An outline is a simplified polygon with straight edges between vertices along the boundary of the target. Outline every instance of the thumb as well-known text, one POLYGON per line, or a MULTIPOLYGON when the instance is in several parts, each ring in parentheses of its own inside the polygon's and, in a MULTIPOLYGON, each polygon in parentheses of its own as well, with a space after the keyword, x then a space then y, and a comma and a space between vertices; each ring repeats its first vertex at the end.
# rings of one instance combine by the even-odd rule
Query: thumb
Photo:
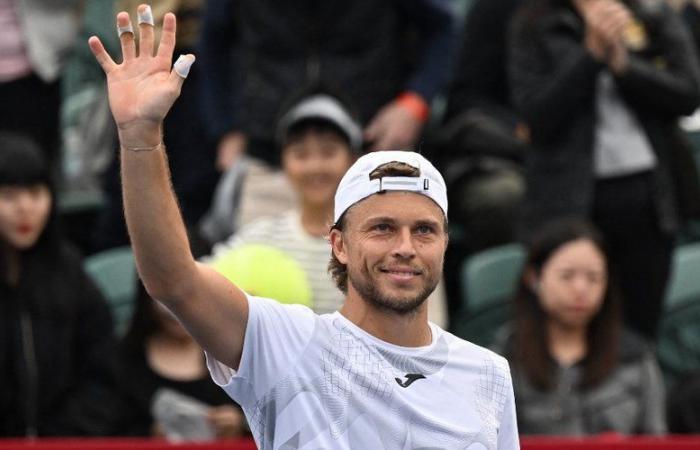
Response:
POLYGON ((181 88, 183 84, 189 73, 191 67, 195 60, 195 56, 191 54, 185 55, 180 55, 173 65, 173 69, 170 74, 169 81, 174 84, 179 88, 181 88))

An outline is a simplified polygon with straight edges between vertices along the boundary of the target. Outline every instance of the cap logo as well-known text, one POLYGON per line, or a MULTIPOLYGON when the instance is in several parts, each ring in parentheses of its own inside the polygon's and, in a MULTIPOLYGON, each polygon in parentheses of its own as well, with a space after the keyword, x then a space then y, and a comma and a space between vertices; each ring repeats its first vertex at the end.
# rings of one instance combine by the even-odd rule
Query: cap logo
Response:
POLYGON ((425 177, 423 185, 423 190, 429 190, 429 179, 425 177))

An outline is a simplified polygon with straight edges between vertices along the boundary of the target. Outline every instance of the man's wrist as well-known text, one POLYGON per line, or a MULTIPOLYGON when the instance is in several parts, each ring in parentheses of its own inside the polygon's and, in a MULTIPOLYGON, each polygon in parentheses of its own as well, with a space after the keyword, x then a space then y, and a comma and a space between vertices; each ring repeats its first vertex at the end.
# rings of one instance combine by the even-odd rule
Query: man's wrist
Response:
POLYGON ((158 146, 162 141, 162 128, 160 123, 147 122, 131 124, 124 126, 118 127, 118 135, 121 147, 126 149, 131 148, 148 148, 158 146))
POLYGON ((403 108, 413 116, 418 122, 423 123, 428 119, 430 112, 429 104, 418 94, 412 91, 405 91, 397 97, 396 102, 399 106, 403 108))

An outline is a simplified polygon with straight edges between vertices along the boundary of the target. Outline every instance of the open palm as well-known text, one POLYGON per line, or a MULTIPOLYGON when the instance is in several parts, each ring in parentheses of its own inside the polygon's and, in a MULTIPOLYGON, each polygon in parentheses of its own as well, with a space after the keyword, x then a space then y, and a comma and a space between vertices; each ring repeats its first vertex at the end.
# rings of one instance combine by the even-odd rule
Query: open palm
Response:
MULTIPOLYGON (((176 17, 171 13, 167 13, 164 18, 162 34, 158 51, 154 55, 154 26, 145 23, 139 24, 139 48, 137 52, 133 33, 123 33, 120 37, 123 60, 121 64, 115 63, 97 37, 91 37, 89 41, 90 48, 106 74, 110 107, 118 127, 124 129, 141 124, 159 124, 163 119, 179 95, 188 68, 195 59, 191 54, 183 57, 175 64, 180 73, 175 70, 171 71, 171 64, 175 41, 176 17)), ((129 15, 121 11, 117 16, 117 25, 122 28, 130 25, 129 15)), ((140 14, 148 7, 141 5, 139 9, 140 14)))

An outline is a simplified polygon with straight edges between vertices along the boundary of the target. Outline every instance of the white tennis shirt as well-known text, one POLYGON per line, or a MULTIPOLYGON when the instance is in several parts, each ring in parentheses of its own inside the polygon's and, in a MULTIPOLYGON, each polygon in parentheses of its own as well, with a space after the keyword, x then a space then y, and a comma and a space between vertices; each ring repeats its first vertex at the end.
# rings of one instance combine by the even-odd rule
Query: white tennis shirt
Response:
POLYGON ((272 300, 250 296, 249 300, 250 312, 239 370, 235 371, 207 355, 207 363, 212 377, 244 410, 258 447, 263 449, 427 449, 511 450, 519 448, 512 382, 506 360, 490 351, 460 339, 430 323, 433 343, 424 347, 401 347, 384 342, 362 330, 339 313, 317 315, 304 306, 280 304, 272 300))

